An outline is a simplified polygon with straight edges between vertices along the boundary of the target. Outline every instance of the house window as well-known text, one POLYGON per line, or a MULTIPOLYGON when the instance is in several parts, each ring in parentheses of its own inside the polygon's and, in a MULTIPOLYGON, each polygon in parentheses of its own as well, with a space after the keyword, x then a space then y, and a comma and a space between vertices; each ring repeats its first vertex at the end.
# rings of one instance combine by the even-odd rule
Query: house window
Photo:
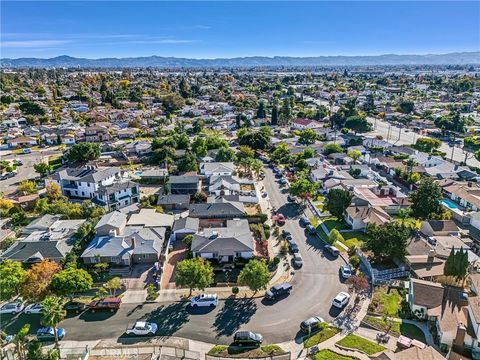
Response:
POLYGON ((242 253, 240 252, 235 252, 235 257, 242 257, 242 253))
POLYGON ((137 193, 137 188, 135 187, 134 186, 131 190, 132 194, 136 195, 137 193))
POLYGON ((85 196, 85 194, 86 193, 82 192, 82 196, 85 196))

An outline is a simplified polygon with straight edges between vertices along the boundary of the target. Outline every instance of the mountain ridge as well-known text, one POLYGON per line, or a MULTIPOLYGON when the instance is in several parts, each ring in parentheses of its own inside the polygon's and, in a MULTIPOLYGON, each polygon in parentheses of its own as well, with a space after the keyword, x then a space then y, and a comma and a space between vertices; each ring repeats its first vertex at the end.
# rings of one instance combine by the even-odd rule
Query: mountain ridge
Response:
POLYGON ((301 57, 281 56, 257 56, 207 59, 195 58, 168 57, 155 55, 142 57, 128 57, 120 58, 112 57, 92 59, 72 57, 67 55, 63 55, 51 58, 8 58, 0 59, 1 67, 6 68, 37 67, 79 67, 84 68, 95 67, 99 68, 132 67, 163 67, 167 68, 198 67, 256 67, 295 66, 370 66, 393 65, 457 65, 480 64, 480 52, 452 52, 454 53, 415 55, 386 54, 378 55, 354 56, 341 55, 327 56, 301 57))

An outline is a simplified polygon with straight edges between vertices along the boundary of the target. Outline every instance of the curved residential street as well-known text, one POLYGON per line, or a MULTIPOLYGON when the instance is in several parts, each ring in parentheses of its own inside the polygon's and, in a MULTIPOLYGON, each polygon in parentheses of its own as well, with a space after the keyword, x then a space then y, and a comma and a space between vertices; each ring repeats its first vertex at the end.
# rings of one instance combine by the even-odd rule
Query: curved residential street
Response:
MULTIPOLYGON (((184 302, 137 304, 123 304, 118 313, 95 313, 87 312, 67 319, 59 325, 66 329, 66 340, 93 340, 104 338, 118 338, 122 336, 128 324, 140 319, 156 322, 159 326, 158 335, 172 335, 212 343, 229 344, 232 340, 233 334, 240 329, 249 330, 262 333, 266 343, 276 343, 291 340, 297 337, 300 322, 311 316, 318 315, 330 322, 340 311, 331 309, 331 302, 335 295, 347 287, 340 282, 339 268, 343 261, 341 258, 333 259, 327 255, 323 255, 323 242, 317 237, 307 236, 304 228, 299 225, 299 207, 287 202, 287 193, 282 193, 270 169, 266 169, 265 188, 269 195, 271 204, 288 217, 285 227, 297 242, 304 261, 303 268, 295 272, 292 283, 293 289, 290 295, 274 303, 268 303, 261 299, 245 299, 221 301, 215 309, 193 310, 184 302)), ((19 316, 25 321, 32 320, 32 332, 37 330, 39 315, 31 315, 27 318, 23 314, 19 316)), ((9 319, 5 315, 2 319, 2 327, 6 326, 9 334, 17 327, 18 320, 9 325, 9 319)))

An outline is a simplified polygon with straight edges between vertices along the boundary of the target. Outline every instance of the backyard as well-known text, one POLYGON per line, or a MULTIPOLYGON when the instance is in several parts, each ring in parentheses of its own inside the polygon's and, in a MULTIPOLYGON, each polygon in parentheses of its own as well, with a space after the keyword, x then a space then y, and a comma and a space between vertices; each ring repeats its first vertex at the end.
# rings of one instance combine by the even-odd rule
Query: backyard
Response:
POLYGON ((373 294, 371 302, 369 306, 369 311, 377 314, 382 315, 393 317, 401 317, 401 311, 402 307, 403 295, 401 290, 392 288, 388 289, 385 287, 376 287, 373 294))
POLYGON ((354 357, 347 356, 339 354, 336 353, 330 350, 325 349, 318 352, 313 355, 313 360, 358 360, 358 358, 354 357))

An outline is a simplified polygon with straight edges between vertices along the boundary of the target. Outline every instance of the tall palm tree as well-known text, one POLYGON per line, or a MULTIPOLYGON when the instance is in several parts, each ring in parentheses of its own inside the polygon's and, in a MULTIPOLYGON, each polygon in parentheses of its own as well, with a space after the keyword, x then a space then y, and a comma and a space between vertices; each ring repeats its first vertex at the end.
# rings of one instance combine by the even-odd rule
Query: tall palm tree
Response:
POLYGON ((29 333, 30 329, 30 324, 26 324, 13 336, 13 341, 15 345, 15 351, 18 355, 18 359, 21 360, 25 359, 25 349, 27 342, 27 337, 29 333))
POLYGON ((245 168, 244 169, 244 173, 246 174, 251 172, 251 170, 253 163, 253 159, 251 158, 242 158, 239 163, 241 167, 245 168))
POLYGON ((57 329, 57 325, 64 319, 66 315, 66 311, 64 308, 64 303, 62 298, 53 295, 45 298, 42 303, 41 322, 42 325, 53 328, 55 337, 55 348, 59 349, 57 329))
POLYGON ((260 160, 256 159, 254 159, 251 164, 251 168, 256 177, 258 177, 260 174, 263 168, 263 164, 260 160))

